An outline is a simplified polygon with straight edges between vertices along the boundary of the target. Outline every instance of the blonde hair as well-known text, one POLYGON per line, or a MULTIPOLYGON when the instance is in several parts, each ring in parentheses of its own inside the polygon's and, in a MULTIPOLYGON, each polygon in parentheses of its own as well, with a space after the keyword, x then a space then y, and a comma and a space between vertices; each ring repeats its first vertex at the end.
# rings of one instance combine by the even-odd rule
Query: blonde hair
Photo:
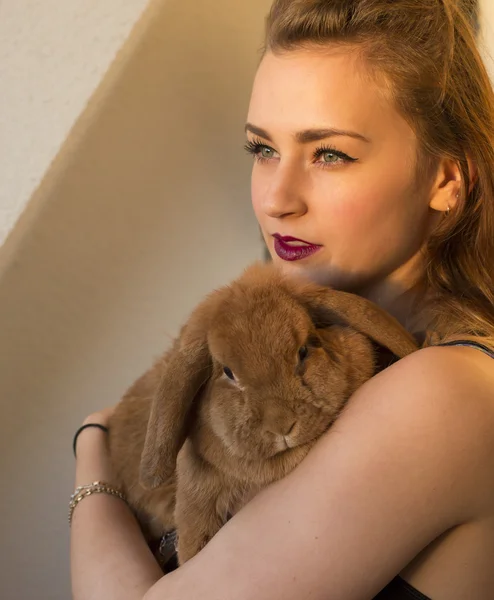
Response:
POLYGON ((461 336, 482 337, 483 342, 494 348, 494 94, 490 80, 477 47, 475 26, 476 12, 473 0, 274 0, 267 22, 265 51, 280 53, 303 47, 325 46, 329 43, 347 44, 358 51, 372 71, 388 82, 397 108, 414 129, 420 145, 418 161, 420 177, 425 180, 432 174, 441 157, 451 158, 460 166, 463 180, 460 201, 429 239, 426 250, 426 268, 422 285, 427 294, 431 316, 430 325, 438 340, 461 336), (477 176, 469 172, 467 157, 477 166, 477 176))

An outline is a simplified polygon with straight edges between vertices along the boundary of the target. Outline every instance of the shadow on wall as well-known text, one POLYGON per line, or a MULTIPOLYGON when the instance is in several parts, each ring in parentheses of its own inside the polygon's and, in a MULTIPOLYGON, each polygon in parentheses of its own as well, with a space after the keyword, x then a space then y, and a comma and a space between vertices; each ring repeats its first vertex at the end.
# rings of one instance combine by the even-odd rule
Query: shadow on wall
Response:
POLYGON ((78 125, 33 201, 40 207, 0 282, 0 395, 6 408, 1 432, 2 478, 11 483, 2 495, 3 544, 10 549, 3 561, 2 598, 69 598, 67 503, 72 486, 71 438, 80 421, 88 412, 116 402, 127 386, 161 353, 195 304, 206 292, 236 276, 245 265, 264 254, 249 198, 250 161, 243 153, 243 129, 268 0, 253 0, 233 6, 230 0, 169 0, 156 5, 146 19, 144 35, 130 41, 135 47, 109 88, 105 85, 96 95, 87 117, 78 125))

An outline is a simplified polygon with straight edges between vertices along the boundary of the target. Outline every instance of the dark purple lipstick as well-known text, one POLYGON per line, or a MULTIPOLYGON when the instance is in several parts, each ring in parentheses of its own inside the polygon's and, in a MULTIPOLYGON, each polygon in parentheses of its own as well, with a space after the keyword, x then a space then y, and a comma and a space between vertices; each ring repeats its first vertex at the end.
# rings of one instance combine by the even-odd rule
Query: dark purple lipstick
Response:
POLYGON ((274 245, 276 254, 284 261, 292 262, 304 259, 314 254, 323 247, 300 239, 289 236, 282 236, 279 234, 274 234, 275 243, 274 245))

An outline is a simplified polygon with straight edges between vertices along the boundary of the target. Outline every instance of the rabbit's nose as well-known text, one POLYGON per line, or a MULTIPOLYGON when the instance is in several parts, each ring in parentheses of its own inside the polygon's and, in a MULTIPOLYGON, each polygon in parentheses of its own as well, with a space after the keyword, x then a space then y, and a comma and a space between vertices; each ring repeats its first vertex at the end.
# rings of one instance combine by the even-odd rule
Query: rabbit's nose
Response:
POLYGON ((297 420, 290 425, 273 424, 264 428, 266 432, 285 438, 289 436, 294 430, 297 424, 297 420))
POLYGON ((281 435, 285 436, 289 436, 294 430, 297 424, 297 423, 296 419, 292 424, 286 431, 286 432, 281 435))
POLYGON ((289 436, 295 429, 298 421, 295 415, 290 413, 286 414, 286 411, 279 411, 267 410, 265 413, 263 423, 263 429, 267 432, 278 436, 285 437, 289 436))

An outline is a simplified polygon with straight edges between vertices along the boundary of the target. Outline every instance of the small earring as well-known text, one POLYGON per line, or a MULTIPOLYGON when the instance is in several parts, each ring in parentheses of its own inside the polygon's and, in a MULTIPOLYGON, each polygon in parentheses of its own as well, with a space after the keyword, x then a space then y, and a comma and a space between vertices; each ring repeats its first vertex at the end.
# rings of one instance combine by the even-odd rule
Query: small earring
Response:
POLYGON ((446 216, 449 216, 450 212, 450 210, 451 210, 449 205, 448 204, 447 210, 445 212, 446 216))

